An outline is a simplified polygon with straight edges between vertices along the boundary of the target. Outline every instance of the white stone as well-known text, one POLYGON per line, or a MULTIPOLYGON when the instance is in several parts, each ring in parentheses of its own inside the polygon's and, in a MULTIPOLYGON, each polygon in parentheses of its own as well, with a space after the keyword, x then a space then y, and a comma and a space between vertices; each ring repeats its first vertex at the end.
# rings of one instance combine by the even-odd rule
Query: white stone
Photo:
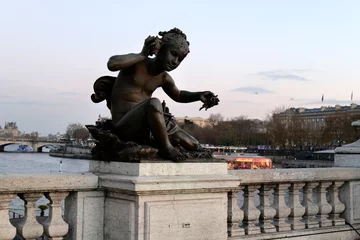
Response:
POLYGON ((334 166, 337 167, 360 167, 360 154, 348 154, 336 153, 334 157, 334 166))
POLYGON ((339 198, 341 202, 345 204, 346 207, 345 210, 340 216, 345 218, 345 221, 351 224, 360 224, 360 181, 353 181, 349 182, 345 182, 345 184, 340 188, 339 193, 339 198))
POLYGON ((99 186, 107 190, 105 204, 104 238, 110 240, 133 240, 137 239, 152 240, 181 240, 185 239, 208 240, 227 240, 227 210, 228 192, 239 187, 239 178, 227 174, 227 162, 206 162, 202 163, 194 162, 179 163, 167 162, 150 162, 132 163, 114 162, 110 163, 94 162, 91 167, 99 176, 99 186), (105 173, 98 172, 103 170, 105 173))
POLYGON ((223 174, 227 174, 227 164, 218 160, 207 160, 203 162, 187 162, 177 163, 166 161, 144 161, 139 163, 131 162, 116 162, 94 161, 90 161, 90 171, 97 173, 106 173, 123 175, 132 176, 164 176, 195 175, 223 174))
POLYGON ((110 240, 116 240, 120 239, 125 240, 135 239, 156 240, 181 240, 185 239, 208 240, 227 240, 227 193, 186 194, 153 195, 132 197, 117 193, 112 192, 107 198, 105 206, 105 239, 110 240))
POLYGON ((315 168, 311 169, 270 169, 242 170, 228 170, 230 175, 237 176, 242 184, 251 183, 251 184, 260 183, 300 182, 319 181, 337 181, 335 180, 344 181, 349 181, 357 179, 360 179, 360 170, 357 168, 315 168))
MULTIPOLYGON (((335 149, 334 164, 335 167, 360 167, 360 139, 352 143, 344 145, 335 149)), ((357 122, 352 122, 355 123, 357 122)))
POLYGON ((37 174, 0 174, 0 192, 11 192, 22 193, 31 191, 34 192, 44 192, 59 191, 70 190, 93 189, 98 189, 98 178, 95 174, 87 172, 88 173, 53 173, 43 174, 45 173, 37 174))
POLYGON ((135 191, 139 194, 143 194, 150 193, 154 191, 176 192, 180 193, 198 191, 206 192, 211 191, 215 192, 226 187, 231 188, 236 187, 240 184, 238 178, 228 175, 221 175, 177 176, 166 176, 140 177, 109 174, 99 174, 99 182, 100 186, 110 189, 116 189, 116 191, 135 191))
POLYGON ((77 240, 102 240, 104 235, 104 192, 100 191, 93 191, 83 192, 73 192, 66 198, 65 203, 65 212, 64 217, 65 221, 69 224, 69 232, 66 239, 77 240))
POLYGON ((337 154, 341 153, 345 154, 343 153, 350 154, 348 153, 355 154, 360 154, 360 139, 352 143, 344 145, 335 149, 335 153, 337 154))

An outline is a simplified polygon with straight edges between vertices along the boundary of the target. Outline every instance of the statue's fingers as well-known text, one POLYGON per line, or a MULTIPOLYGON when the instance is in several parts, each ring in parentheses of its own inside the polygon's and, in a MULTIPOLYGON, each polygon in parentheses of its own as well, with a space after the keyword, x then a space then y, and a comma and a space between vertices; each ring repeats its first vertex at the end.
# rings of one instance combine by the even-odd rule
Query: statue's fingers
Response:
POLYGON ((148 44, 149 44, 153 41, 155 41, 155 37, 151 36, 150 35, 147 39, 146 37, 145 43, 148 44))
POLYGON ((149 41, 151 38, 150 34, 145 40, 145 43, 149 42, 149 41))

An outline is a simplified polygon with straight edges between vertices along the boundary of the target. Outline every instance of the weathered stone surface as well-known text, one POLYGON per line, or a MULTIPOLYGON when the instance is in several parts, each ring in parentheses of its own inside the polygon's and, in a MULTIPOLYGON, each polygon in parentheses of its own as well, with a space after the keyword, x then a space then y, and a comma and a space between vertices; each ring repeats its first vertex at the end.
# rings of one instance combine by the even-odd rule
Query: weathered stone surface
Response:
MULTIPOLYGON (((253 235, 241 236, 241 238, 233 238, 237 240, 242 239, 260 240, 275 239, 280 239, 313 240, 351 240, 358 239, 359 235, 348 225, 341 226, 333 226, 320 228, 306 229, 290 231, 273 233, 253 235)), ((360 230, 360 224, 356 225, 353 225, 355 229, 360 230)))
POLYGON ((95 174, 91 173, 53 173, 45 174, 4 174, 0 175, 0 192, 22 193, 31 192, 43 192, 45 191, 49 192, 53 191, 70 190, 97 189, 98 185, 98 178, 95 174))
POLYGON ((132 176, 168 176, 191 175, 198 175, 221 174, 227 174, 227 165, 224 161, 220 160, 211 160, 191 160, 183 162, 177 163, 170 161, 142 161, 134 163, 126 162, 116 162, 94 161, 90 161, 90 171, 98 173, 105 173, 125 175, 132 176))
POLYGON ((345 221, 351 224, 360 224, 360 181, 353 181, 349 182, 345 182, 345 184, 340 188, 339 193, 339 198, 341 202, 345 204, 346 207, 345 210, 340 216, 345 218, 345 221))
MULTIPOLYGON (((344 145, 335 149, 334 164, 335 167, 360 167, 360 139, 352 143, 344 145)), ((357 126, 358 123, 359 125, 359 121, 357 121, 352 123, 352 126, 357 126)))
POLYGON ((203 162, 189 162, 177 163, 160 161, 156 163, 152 162, 141 162, 137 163, 115 162, 108 163, 100 162, 92 162, 91 169, 96 170, 99 177, 99 183, 100 187, 107 190, 105 201, 104 238, 110 240, 125 239, 123 240, 138 239, 174 240, 193 239, 201 240, 210 239, 223 240, 227 239, 228 192, 239 187, 239 179, 228 174, 226 162, 207 161, 203 162))
POLYGON ((360 153, 358 154, 348 154, 336 153, 334 157, 334 166, 337 167, 360 167, 360 153))
POLYGON ((276 169, 278 170, 257 169, 256 171, 252 170, 243 170, 239 171, 233 170, 229 170, 229 174, 239 177, 240 184, 251 183, 266 183, 289 182, 319 181, 326 181, 349 180, 360 179, 360 173, 359 169, 355 168, 315 168, 313 169, 276 169))
POLYGON ((341 153, 350 154, 348 153, 355 154, 360 154, 360 139, 352 143, 344 145, 335 149, 335 153, 337 154, 341 153))
POLYGON ((123 191, 134 192, 131 194, 151 194, 151 192, 161 192, 164 194, 172 192, 183 193, 188 193, 196 191, 207 192, 211 191, 212 192, 224 191, 225 192, 229 189, 237 187, 239 183, 238 179, 230 175, 221 175, 177 176, 150 176, 152 177, 142 176, 138 177, 134 176, 129 176, 109 174, 101 174, 99 177, 99 182, 101 187, 109 188, 118 191, 125 192, 123 191))
POLYGON ((105 210, 105 239, 112 240, 123 239, 121 240, 144 239, 149 240, 153 239, 160 240, 166 240, 170 239, 175 240, 191 239, 204 240, 208 239, 219 240, 227 240, 227 227, 226 223, 227 215, 227 193, 180 194, 138 196, 133 197, 114 192, 110 192, 106 199, 105 210))
POLYGON ((104 236, 104 191, 99 191, 73 192, 66 198, 65 203, 65 212, 64 217, 65 221, 69 224, 69 232, 65 239, 72 240, 72 239, 89 240, 102 240, 104 236))

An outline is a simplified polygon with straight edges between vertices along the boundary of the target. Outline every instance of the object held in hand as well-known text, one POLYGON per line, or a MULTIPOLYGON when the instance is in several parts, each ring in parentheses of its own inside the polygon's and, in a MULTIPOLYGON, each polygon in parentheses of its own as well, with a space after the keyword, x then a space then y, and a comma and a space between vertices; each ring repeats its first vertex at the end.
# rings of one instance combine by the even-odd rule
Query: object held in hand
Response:
POLYGON ((156 37, 154 40, 153 44, 152 45, 152 54, 157 55, 157 54, 163 43, 162 43, 160 38, 156 37))
POLYGON ((199 111, 203 109, 204 108, 205 108, 205 112, 208 108, 214 107, 212 106, 218 105, 219 101, 220 100, 216 97, 219 95, 215 95, 213 96, 205 102, 199 110, 199 111))

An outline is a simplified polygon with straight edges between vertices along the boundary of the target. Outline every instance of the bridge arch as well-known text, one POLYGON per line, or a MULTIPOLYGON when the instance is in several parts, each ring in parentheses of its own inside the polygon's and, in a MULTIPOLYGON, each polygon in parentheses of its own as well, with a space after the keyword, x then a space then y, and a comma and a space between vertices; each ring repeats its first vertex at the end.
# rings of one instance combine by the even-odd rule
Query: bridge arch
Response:
POLYGON ((5 147, 9 145, 17 144, 19 143, 13 142, 9 143, 8 143, 0 145, 0 152, 5 152, 5 147))
POLYGON ((38 147, 37 148, 37 152, 42 153, 43 151, 43 147, 48 147, 49 146, 54 147, 58 145, 48 144, 44 144, 46 145, 42 145, 38 147))

